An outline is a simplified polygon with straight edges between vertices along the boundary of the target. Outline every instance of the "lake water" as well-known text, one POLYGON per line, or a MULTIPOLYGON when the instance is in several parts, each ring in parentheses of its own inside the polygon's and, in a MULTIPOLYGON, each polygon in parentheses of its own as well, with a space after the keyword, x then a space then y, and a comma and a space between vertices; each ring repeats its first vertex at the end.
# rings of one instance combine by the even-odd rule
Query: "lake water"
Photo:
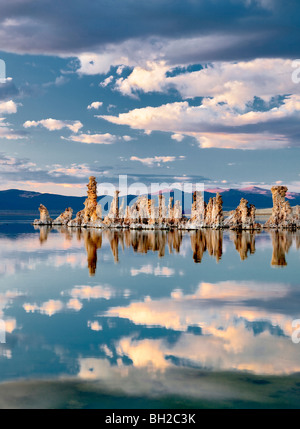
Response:
POLYGON ((194 232, 144 232, 35 228, 24 218, 14 225, 9 217, 0 220, 0 317, 5 323, 5 337, 0 345, 0 407, 85 408, 267 408, 298 408, 300 396, 300 344, 292 340, 293 320, 300 318, 300 232, 256 233, 206 230, 194 232))

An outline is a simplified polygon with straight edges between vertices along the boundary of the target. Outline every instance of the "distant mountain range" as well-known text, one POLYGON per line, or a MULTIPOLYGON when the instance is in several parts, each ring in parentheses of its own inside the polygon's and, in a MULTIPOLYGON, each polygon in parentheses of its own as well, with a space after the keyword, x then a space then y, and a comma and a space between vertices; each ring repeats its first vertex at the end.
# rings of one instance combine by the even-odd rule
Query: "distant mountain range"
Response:
MULTIPOLYGON (((39 216, 38 208, 41 203, 46 206, 51 216, 62 213, 68 207, 72 207, 75 213, 83 208, 83 203, 87 197, 76 197, 26 191, 18 190, 10 190, 0 191, 0 211, 10 212, 23 211, 34 213, 39 216)), ((255 205, 257 209, 264 208, 272 208, 272 196, 270 190, 264 189, 255 186, 241 189, 207 189, 204 193, 204 198, 207 203, 210 197, 215 196, 216 192, 220 192, 223 199, 223 207, 225 211, 232 210, 237 207, 242 197, 247 199, 250 203, 255 205)), ((288 192, 287 197, 290 202, 291 206, 300 205, 300 193, 288 192)), ((109 196, 99 196, 98 200, 106 211, 109 207, 113 197, 109 196)), ((181 202, 181 191, 175 189, 171 193, 175 200, 179 199, 181 202)), ((128 195, 127 200, 129 205, 136 196, 132 195, 128 195)), ((191 201, 191 194, 185 193, 183 198, 191 201)), ((162 192, 166 197, 166 203, 167 205, 170 193, 162 192)), ((153 194, 151 197, 158 203, 158 194, 153 194)))

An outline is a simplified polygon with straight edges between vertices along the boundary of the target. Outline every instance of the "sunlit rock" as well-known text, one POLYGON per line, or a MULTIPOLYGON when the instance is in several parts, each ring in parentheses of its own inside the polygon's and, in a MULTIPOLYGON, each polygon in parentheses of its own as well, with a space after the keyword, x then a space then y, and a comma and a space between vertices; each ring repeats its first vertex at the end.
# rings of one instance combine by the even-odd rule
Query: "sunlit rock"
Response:
POLYGON ((86 227, 101 227, 101 223, 102 219, 99 215, 100 213, 102 217, 102 212, 101 205, 97 203, 97 183, 95 177, 91 176, 89 179, 89 183, 87 186, 88 189, 87 194, 87 198, 84 203, 83 218, 81 226, 86 227))
POLYGON ((156 221, 156 217, 158 213, 158 209, 155 207, 155 203, 154 200, 148 200, 148 203, 149 217, 150 215, 148 225, 154 228, 156 221))
MULTIPOLYGON (((261 225, 255 222, 255 206, 242 197, 239 206, 224 220, 222 195, 218 193, 206 204, 200 191, 194 192, 190 218, 184 215, 180 200, 174 202, 171 196, 167 205, 163 194, 158 194, 158 207, 153 199, 149 199, 147 195, 139 196, 130 206, 125 204, 124 197, 120 206, 119 195, 120 191, 116 190, 108 214, 103 220, 101 203, 97 203, 97 183, 95 177, 90 176, 88 186, 87 197, 84 203, 84 209, 77 213, 75 219, 72 219, 73 210, 69 208, 53 221, 50 217, 46 208, 41 204, 40 209, 40 219, 33 221, 35 225, 67 225, 71 227, 116 228, 139 230, 167 230, 175 228, 182 230, 195 230, 203 228, 219 229, 226 228, 244 230, 261 229, 261 225)), ((273 207, 271 216, 263 227, 273 229, 284 228, 293 229, 300 228, 300 205, 292 209, 289 202, 285 198, 288 187, 282 186, 272 187, 273 207)))
POLYGON ((116 190, 111 204, 110 209, 108 216, 112 221, 115 221, 119 219, 119 195, 120 191, 116 190))
POLYGON ((191 216, 189 221, 186 226, 190 229, 196 229, 204 227, 206 222, 205 220, 206 216, 206 204, 203 197, 202 193, 199 191, 195 191, 193 194, 193 202, 191 208, 191 216))
POLYGON ((215 229, 222 228, 224 225, 223 204, 222 196, 218 193, 217 192, 216 197, 210 198, 206 208, 205 223, 205 227, 210 227, 215 229))
POLYGON ((182 212, 182 208, 179 200, 176 200, 174 204, 173 212, 174 218, 174 223, 175 225, 179 225, 182 220, 183 213, 182 212))
POLYGON ((167 208, 165 204, 165 199, 164 195, 160 194, 159 193, 158 202, 158 212, 157 223, 161 228, 165 228, 166 227, 167 215, 167 208))
POLYGON ((102 210, 101 205, 97 203, 97 183, 95 177, 91 176, 89 179, 89 182, 87 186, 88 189, 87 194, 87 198, 84 203, 84 209, 78 212, 75 219, 69 221, 67 224, 70 227, 102 227, 102 210))
POLYGON ((300 205, 297 205, 294 209, 293 219, 296 226, 296 228, 300 228, 300 205))
POLYGON ((73 213, 73 209, 69 207, 70 208, 66 208, 66 210, 58 217, 53 221, 53 225, 67 225, 68 223, 72 218, 73 213))
POLYGON ((132 205, 129 211, 126 212, 126 216, 125 221, 128 225, 129 223, 130 229, 153 229, 158 223, 158 219, 159 215, 158 208, 155 207, 153 200, 149 200, 147 196, 140 196, 132 205))
POLYGON ((125 213, 123 221, 123 226, 125 227, 129 227, 131 222, 131 211, 129 206, 126 206, 125 213))
POLYGON ((231 212, 229 216, 224 222, 224 226, 228 226, 232 229, 257 229, 261 226, 255 222, 255 214, 256 210, 255 206, 251 204, 249 205, 246 199, 242 198, 239 205, 235 210, 231 212))
POLYGON ((69 226, 67 227, 81 227, 82 223, 83 223, 84 215, 84 210, 80 210, 82 211, 77 212, 75 219, 70 220, 67 225, 69 226))
POLYGON ((292 209, 289 202, 285 198, 288 188, 285 186, 275 186, 271 188, 273 203, 272 213, 271 216, 265 224, 264 226, 267 228, 291 228, 296 225, 293 220, 292 209))
POLYGON ((40 204, 39 209, 40 215, 40 219, 38 219, 34 220, 33 224, 36 225, 52 225, 53 220, 51 219, 48 211, 46 207, 42 204, 40 204))
MULTIPOLYGON (((118 228, 122 227, 123 219, 120 218, 119 205, 119 195, 120 191, 116 190, 112 201, 108 215, 104 217, 103 223, 104 227, 107 227, 118 228)), ((122 208, 122 213, 123 211, 123 206, 122 208)))

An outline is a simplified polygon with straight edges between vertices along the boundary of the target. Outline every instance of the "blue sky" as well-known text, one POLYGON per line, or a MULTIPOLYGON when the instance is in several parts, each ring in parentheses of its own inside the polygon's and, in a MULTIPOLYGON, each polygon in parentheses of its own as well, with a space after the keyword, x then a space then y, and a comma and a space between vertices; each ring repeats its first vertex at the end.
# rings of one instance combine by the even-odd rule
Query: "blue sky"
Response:
POLYGON ((300 192, 299 146, 300 81, 300 33, 299 29, 300 5, 298 1, 268 0, 240 0, 172 1, 119 0, 87 2, 80 0, 52 1, 16 0, 0 1, 0 58, 6 63, 6 76, 0 86, 0 190, 13 188, 70 195, 84 195, 88 177, 93 174, 99 182, 117 183, 120 174, 128 176, 129 183, 138 182, 146 183, 203 182, 206 188, 241 188, 255 185, 267 188, 277 183, 286 184, 290 190, 300 192))

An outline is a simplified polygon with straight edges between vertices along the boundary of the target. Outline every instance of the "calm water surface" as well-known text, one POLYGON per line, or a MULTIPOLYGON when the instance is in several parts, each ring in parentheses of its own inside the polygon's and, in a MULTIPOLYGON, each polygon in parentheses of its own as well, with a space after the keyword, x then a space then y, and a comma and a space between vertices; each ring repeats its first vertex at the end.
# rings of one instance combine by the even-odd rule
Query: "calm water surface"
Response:
POLYGON ((0 344, 0 407, 103 408, 266 408, 298 408, 300 401, 300 345, 292 341, 292 321, 300 318, 300 232, 250 234, 207 230, 195 232, 144 232, 35 228, 26 220, 15 225, 8 219, 0 219, 0 318, 4 320, 6 329, 5 343, 0 344))

